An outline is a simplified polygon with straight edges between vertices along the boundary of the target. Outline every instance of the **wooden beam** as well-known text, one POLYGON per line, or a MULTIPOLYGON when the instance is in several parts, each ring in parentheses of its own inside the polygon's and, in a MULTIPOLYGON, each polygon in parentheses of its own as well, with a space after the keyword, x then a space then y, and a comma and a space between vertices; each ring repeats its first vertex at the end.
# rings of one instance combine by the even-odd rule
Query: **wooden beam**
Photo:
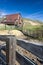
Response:
POLYGON ((15 53, 16 45, 16 41, 15 37, 7 37, 9 38, 6 43, 6 50, 7 48, 6 52, 7 62, 8 64, 6 65, 15 65, 15 60, 16 58, 15 53))

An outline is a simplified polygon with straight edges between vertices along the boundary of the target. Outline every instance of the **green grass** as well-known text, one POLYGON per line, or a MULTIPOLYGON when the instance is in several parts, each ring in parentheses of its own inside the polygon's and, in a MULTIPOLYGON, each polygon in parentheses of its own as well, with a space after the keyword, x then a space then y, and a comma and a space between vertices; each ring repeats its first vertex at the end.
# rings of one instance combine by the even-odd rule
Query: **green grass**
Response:
MULTIPOLYGON (((5 25, 2 26, 0 26, 0 30, 20 30, 20 28, 18 28, 17 26, 14 26, 12 25, 12 26, 6 25, 6 28, 5 28, 5 25)), ((22 28, 21 29, 22 29, 22 28)))
POLYGON ((39 25, 38 27, 38 25, 34 26, 27 24, 29 25, 25 24, 27 25, 23 26, 23 30, 34 30, 32 31, 36 30, 43 29, 43 26, 39 25))
POLYGON ((0 30, 11 30, 16 28, 14 26, 10 26, 6 25, 6 29, 5 26, 0 26, 0 30))

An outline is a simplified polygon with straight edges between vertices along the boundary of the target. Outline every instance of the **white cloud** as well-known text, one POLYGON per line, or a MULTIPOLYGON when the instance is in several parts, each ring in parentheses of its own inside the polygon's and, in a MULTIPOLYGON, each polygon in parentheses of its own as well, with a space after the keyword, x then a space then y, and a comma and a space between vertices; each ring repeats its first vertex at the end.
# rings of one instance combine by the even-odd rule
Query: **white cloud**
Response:
POLYGON ((3 12, 5 11, 0 11, 0 18, 1 18, 7 14, 8 13, 3 12))

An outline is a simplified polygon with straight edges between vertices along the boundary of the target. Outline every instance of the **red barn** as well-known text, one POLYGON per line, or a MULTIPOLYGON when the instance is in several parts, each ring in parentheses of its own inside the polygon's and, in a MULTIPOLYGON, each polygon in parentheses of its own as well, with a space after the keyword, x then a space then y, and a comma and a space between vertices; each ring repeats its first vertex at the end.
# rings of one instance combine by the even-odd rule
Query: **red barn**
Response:
POLYGON ((9 15, 5 15, 2 21, 1 22, 1 23, 9 25, 14 25, 21 26, 23 22, 22 19, 21 15, 19 14, 11 14, 9 15))

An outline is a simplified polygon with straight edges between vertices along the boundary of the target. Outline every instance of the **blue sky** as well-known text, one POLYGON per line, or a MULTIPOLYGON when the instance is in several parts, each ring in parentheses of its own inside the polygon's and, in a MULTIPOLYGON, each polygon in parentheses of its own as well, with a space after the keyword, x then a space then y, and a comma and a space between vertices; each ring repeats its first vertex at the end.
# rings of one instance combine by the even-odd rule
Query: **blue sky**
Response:
POLYGON ((43 21, 43 0, 0 0, 0 15, 9 14, 21 13, 22 17, 33 19, 43 21))

